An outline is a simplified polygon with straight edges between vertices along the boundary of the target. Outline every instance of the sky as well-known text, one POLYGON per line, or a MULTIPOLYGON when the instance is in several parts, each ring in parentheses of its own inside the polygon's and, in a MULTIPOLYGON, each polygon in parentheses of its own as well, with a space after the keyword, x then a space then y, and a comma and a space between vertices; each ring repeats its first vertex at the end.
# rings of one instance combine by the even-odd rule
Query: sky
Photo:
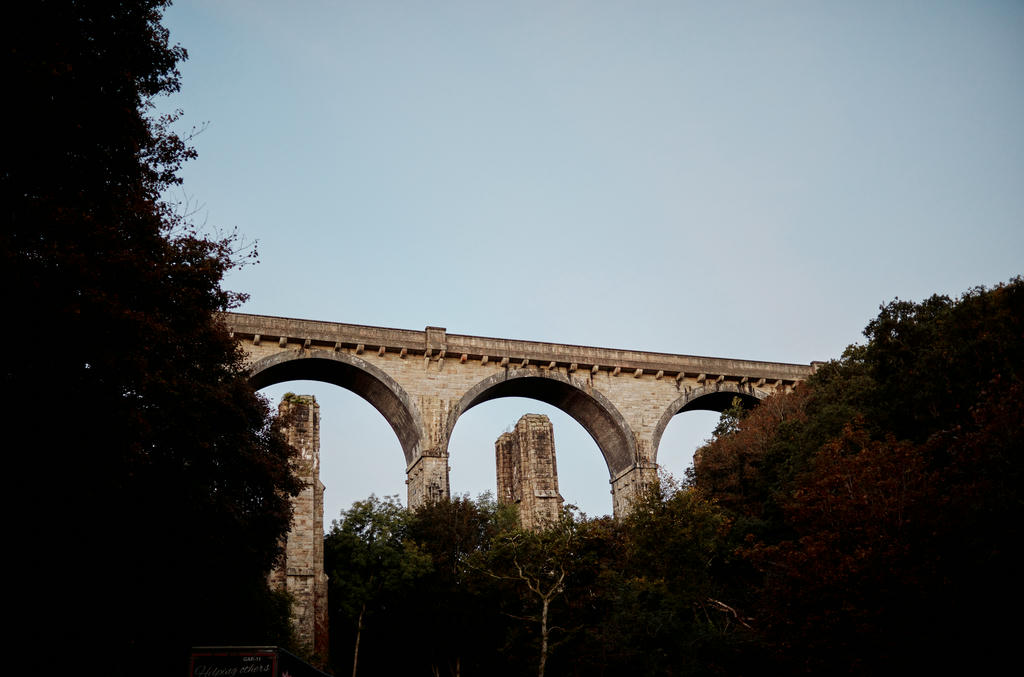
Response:
MULTIPOLYGON (((1024 2, 711 2, 490 2, 177 1, 164 16, 172 41, 188 49, 180 93, 155 101, 158 112, 181 109, 178 131, 201 130, 191 141, 199 156, 182 169, 183 184, 166 197, 214 236, 236 231, 259 251, 259 263, 230 273, 224 286, 250 295, 243 312, 418 330, 439 325, 452 333, 733 358, 801 363, 838 358, 884 303, 995 285, 1024 271, 1024 2)), ((495 490, 494 440, 526 413, 546 413, 553 421, 561 494, 591 516, 611 513, 608 471, 594 442, 575 420, 541 402, 511 397, 479 405, 459 419, 449 448, 452 493, 474 495, 495 490)), ((372 406, 349 391, 323 383, 293 382, 262 391, 276 403, 285 391, 316 395, 321 407, 321 458, 327 522, 368 494, 406 496, 403 454, 392 429, 372 406)), ((677 415, 664 434, 658 460, 667 471, 680 476, 718 420, 710 411, 677 415)))

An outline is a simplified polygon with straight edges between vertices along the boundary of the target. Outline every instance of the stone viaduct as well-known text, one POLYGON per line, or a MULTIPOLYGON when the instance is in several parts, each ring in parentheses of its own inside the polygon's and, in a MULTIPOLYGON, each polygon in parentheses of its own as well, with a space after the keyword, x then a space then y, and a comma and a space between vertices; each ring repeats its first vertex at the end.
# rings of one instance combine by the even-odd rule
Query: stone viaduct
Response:
POLYGON ((634 496, 657 476, 657 452, 662 433, 673 416, 688 409, 724 410, 736 395, 752 403, 778 391, 788 391, 812 372, 816 366, 670 354, 452 334, 437 326, 418 331, 227 312, 222 319, 250 359, 252 381, 257 388, 293 380, 317 380, 347 388, 371 403, 394 429, 405 455, 409 507, 449 495, 448 442, 460 416, 476 405, 497 398, 514 396, 536 399, 555 406, 577 420, 595 440, 608 466, 615 516, 625 515, 634 496))

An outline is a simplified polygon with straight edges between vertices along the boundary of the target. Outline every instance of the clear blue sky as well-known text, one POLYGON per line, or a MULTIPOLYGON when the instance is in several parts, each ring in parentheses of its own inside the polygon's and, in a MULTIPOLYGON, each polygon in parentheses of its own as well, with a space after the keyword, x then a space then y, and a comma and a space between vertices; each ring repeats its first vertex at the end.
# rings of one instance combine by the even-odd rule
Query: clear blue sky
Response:
MULTIPOLYGON (((557 2, 205 2, 178 0, 165 17, 173 40, 188 49, 181 93, 157 105, 184 110, 181 129, 208 122, 194 143, 200 157, 184 168, 184 192, 210 230, 234 228, 259 243, 260 264, 230 275, 227 287, 252 294, 246 312, 415 329, 435 324, 457 333, 798 363, 838 357, 884 302, 995 284, 1024 270, 1024 2, 557 2)), ((576 422, 545 404, 520 399, 489 402, 464 415, 450 447, 453 492, 474 494, 494 487, 493 440, 525 412, 546 413, 554 421, 562 495, 592 515, 611 512, 608 474, 595 444, 576 422)), ((275 401, 286 390, 316 394, 322 406, 322 451, 328 518, 369 493, 405 495, 403 455, 392 430, 375 410, 355 395, 332 386, 304 382, 265 390, 275 401)), ((675 417, 663 440, 659 460, 679 475, 718 417, 698 412, 675 417)))

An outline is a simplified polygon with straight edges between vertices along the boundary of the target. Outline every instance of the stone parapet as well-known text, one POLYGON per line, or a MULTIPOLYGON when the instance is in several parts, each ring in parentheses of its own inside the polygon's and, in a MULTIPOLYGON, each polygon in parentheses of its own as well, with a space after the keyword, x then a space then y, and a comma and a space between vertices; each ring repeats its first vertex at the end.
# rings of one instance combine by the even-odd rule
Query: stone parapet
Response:
POLYGON ((281 347, 300 345, 304 347, 355 350, 357 355, 366 352, 386 352, 439 359, 472 360, 525 366, 531 364, 541 368, 615 372, 615 375, 694 378, 702 384, 706 381, 773 382, 781 380, 783 385, 791 385, 804 379, 814 370, 812 365, 795 364, 606 348, 579 345, 449 334, 443 327, 429 327, 421 331, 224 312, 222 319, 236 338, 276 343, 281 347))

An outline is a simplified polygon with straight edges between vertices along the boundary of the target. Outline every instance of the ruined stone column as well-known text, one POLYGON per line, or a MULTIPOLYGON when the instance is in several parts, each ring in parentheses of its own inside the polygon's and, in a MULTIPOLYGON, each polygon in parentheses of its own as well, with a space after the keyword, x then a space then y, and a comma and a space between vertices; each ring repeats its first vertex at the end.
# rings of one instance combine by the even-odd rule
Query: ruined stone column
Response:
POLYGON ((284 562, 270 577, 271 584, 284 589, 293 596, 292 621, 299 642, 314 655, 326 660, 328 648, 327 615, 327 577, 324 570, 323 505, 324 486, 319 478, 319 406, 313 396, 299 396, 287 393, 279 406, 278 415, 287 422, 284 431, 287 440, 298 452, 298 457, 293 460, 293 469, 305 485, 299 495, 293 498, 293 520, 286 540, 284 562))
POLYGON ((558 489, 557 468, 553 436, 553 428, 547 416, 527 413, 518 421, 513 432, 505 433, 499 437, 495 444, 498 502, 502 504, 516 504, 519 509, 520 524, 524 529, 537 530, 558 520, 563 502, 558 489))

